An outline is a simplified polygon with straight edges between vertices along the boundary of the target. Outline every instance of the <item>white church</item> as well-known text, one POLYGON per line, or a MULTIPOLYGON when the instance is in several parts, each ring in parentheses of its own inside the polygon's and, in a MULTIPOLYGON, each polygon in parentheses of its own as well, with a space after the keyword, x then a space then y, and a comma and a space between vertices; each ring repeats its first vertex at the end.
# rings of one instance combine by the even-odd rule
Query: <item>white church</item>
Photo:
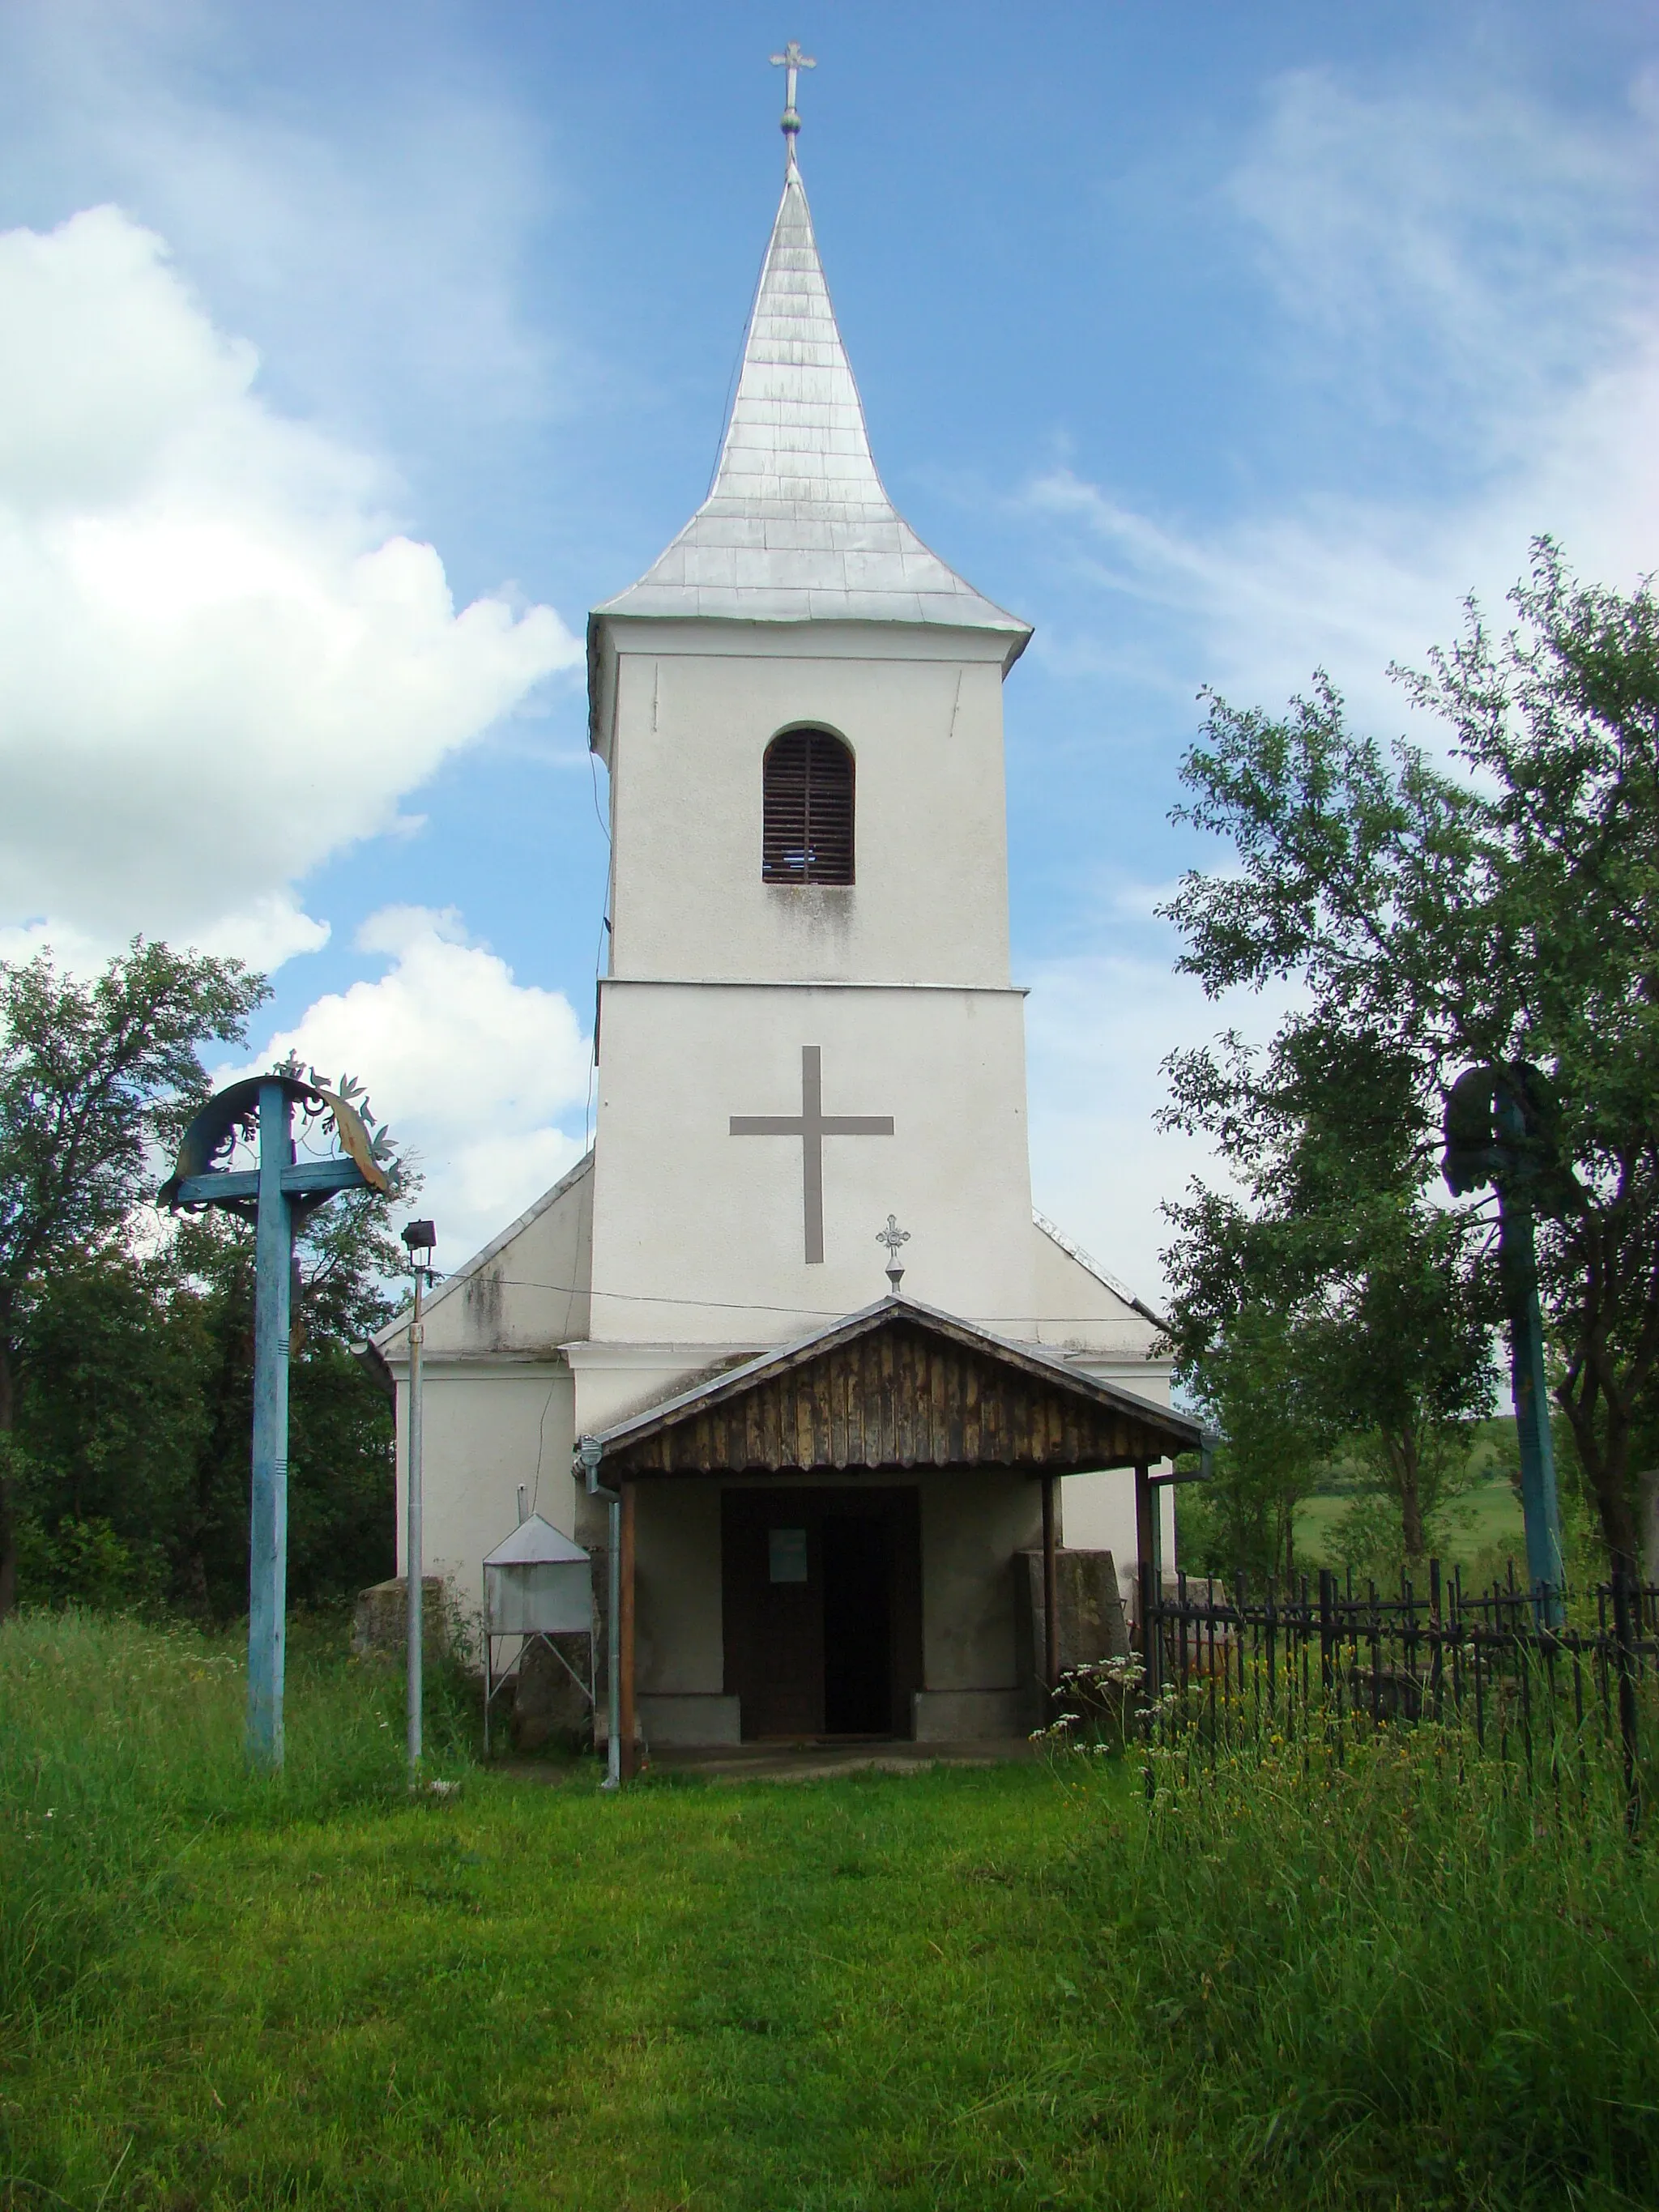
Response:
MULTIPOLYGON (((784 181, 712 492, 652 568, 589 617, 590 738, 610 777, 609 961, 598 993, 595 1141, 580 1165, 438 1287, 426 1308, 423 1396, 425 1565, 476 1617, 483 1557, 515 1528, 520 1486, 542 1518, 592 1553, 603 1591, 608 1521, 574 1455, 621 1500, 623 1741, 658 1747, 845 1737, 1007 1739, 1032 1725, 1033 1689, 1060 1658, 1058 1588, 1068 1559, 1109 1553, 1127 1592, 1140 1559, 1174 1557, 1168 1457, 1197 1445, 1197 1424, 1171 1410, 1156 1318, 1030 1206, 1022 990, 1011 979, 1001 689, 1032 633, 957 575, 906 526, 883 489, 824 279, 799 167, 792 68, 784 181)), ((409 1357, 407 1314, 378 1340, 397 1379, 400 1542, 409 1357)))

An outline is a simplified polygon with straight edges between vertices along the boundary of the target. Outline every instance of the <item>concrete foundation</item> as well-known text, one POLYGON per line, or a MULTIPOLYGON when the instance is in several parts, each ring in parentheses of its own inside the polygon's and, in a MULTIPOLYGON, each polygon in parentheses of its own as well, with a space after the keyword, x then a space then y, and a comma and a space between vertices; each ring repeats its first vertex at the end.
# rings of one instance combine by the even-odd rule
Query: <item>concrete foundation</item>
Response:
POLYGON ((1012 1738, 1024 1733, 1026 1700, 1019 1690, 994 1689, 974 1691, 920 1691, 912 1698, 914 1740, 920 1745, 1012 1738))

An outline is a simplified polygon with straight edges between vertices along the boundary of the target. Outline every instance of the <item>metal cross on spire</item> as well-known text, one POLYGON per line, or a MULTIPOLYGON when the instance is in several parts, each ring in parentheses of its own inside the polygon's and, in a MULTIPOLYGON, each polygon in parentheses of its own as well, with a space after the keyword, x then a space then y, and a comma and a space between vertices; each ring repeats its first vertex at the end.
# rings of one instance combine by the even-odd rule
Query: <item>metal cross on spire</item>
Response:
POLYGON ((786 140, 786 172, 796 167, 796 139, 801 126, 796 104, 799 70, 816 67, 816 60, 803 54, 797 40, 791 40, 783 53, 770 57, 771 64, 786 69, 786 103, 781 126, 786 140))

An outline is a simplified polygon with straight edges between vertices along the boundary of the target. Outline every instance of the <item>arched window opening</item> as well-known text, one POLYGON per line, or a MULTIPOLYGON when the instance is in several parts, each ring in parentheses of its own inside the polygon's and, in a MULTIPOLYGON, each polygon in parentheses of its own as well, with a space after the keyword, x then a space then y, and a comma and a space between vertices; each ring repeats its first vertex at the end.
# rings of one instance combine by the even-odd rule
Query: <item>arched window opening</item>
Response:
POLYGON ((763 881, 780 884, 851 884, 854 879, 854 768, 852 752, 843 741, 825 731, 790 730, 775 738, 766 750, 763 769, 763 881))

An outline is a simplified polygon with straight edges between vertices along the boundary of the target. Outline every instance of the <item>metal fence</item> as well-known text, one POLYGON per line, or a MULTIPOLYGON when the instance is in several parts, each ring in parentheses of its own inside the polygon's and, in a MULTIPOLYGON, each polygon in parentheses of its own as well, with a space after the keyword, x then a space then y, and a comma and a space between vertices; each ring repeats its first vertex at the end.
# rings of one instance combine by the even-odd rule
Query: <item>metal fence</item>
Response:
POLYGON ((1631 1833, 1642 1820, 1644 1764, 1659 1744, 1659 1588, 1621 1574, 1583 1594, 1563 1593, 1565 1626, 1550 1627, 1536 1595, 1513 1578, 1476 1593, 1431 1561, 1425 1589, 1405 1579, 1391 1595, 1327 1571, 1290 1584, 1194 1582, 1181 1575, 1158 1587, 1147 1572, 1140 1593, 1147 1744, 1179 1747, 1195 1771, 1225 1753, 1317 1732, 1340 1760, 1357 1736, 1379 1729, 1431 1725, 1455 1729, 1461 1747, 1502 1760, 1528 1784, 1577 1784, 1587 1803, 1593 1786, 1616 1777, 1631 1833))

